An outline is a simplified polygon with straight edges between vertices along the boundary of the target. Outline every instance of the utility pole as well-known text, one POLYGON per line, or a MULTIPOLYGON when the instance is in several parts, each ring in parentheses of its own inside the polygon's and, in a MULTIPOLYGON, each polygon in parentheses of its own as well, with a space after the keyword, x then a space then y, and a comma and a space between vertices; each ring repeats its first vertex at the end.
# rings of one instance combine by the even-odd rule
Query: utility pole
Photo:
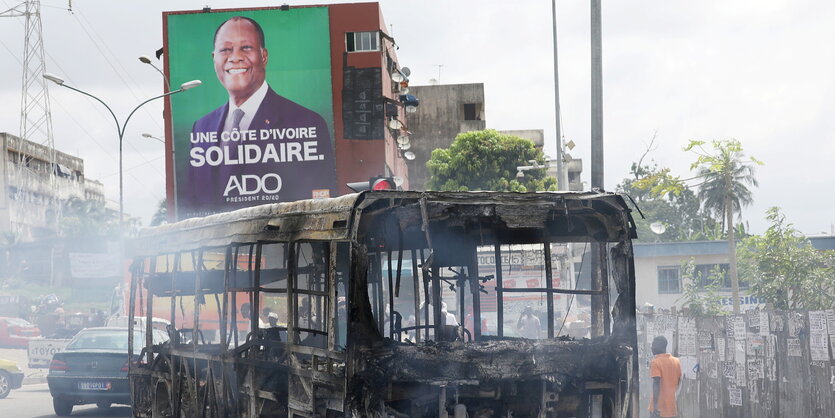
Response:
POLYGON ((556 126, 556 152, 557 174, 557 182, 558 190, 569 190, 564 164, 564 160, 562 140, 561 127, 560 101, 559 86, 558 57, 557 27, 556 14, 556 0, 552 0, 553 41, 554 79, 555 112, 556 126))
MULTIPOLYGON (((47 86, 42 76, 45 71, 45 67, 40 0, 28 0, 0 13, 0 17, 24 17, 24 47, 22 73, 20 116, 20 147, 15 172, 17 179, 24 187, 17 187, 17 194, 30 193, 38 179, 32 178, 32 173, 26 166, 25 161, 28 156, 23 151, 23 140, 40 144, 47 147, 49 195, 47 199, 47 214, 50 208, 54 215, 54 227, 56 237, 60 234, 61 205, 62 200, 56 177, 57 164, 54 144, 50 103, 47 86)), ((54 265, 50 261, 50 285, 55 285, 54 265)))
MULTIPOLYGON (((603 189, 603 146, 602 123, 602 55, 601 0, 591 0, 591 90, 591 187, 603 189)), ((608 293, 592 296, 591 328, 593 336, 608 335, 607 319, 609 311, 608 300, 608 293)), ((599 290, 606 288, 604 281, 606 279, 604 241, 591 246, 591 269, 592 289, 599 290)))

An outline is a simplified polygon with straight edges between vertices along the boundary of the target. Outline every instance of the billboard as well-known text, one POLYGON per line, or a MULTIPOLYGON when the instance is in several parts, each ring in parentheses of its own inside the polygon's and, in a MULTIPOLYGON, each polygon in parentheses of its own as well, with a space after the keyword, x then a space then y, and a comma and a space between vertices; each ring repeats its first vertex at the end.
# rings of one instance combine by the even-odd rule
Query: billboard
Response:
POLYGON ((267 203, 324 197, 335 194, 335 174, 329 18, 327 6, 311 8, 226 10, 217 12, 168 12, 163 15, 167 58, 166 73, 173 89, 186 81, 200 79, 203 86, 170 97, 170 113, 174 168, 174 191, 178 220, 267 203))

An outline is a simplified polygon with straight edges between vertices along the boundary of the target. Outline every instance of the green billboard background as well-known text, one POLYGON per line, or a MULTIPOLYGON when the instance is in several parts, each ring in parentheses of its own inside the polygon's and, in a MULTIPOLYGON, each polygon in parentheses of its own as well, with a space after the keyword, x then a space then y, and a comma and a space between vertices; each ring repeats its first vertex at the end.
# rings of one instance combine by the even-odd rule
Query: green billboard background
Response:
POLYGON ((234 16, 244 16, 257 21, 264 31, 266 48, 269 55, 266 71, 266 81, 275 92, 321 115, 326 122, 333 147, 333 117, 329 17, 327 7, 306 8, 226 11, 222 12, 169 14, 164 15, 167 28, 167 73, 172 89, 189 80, 202 80, 201 86, 171 97, 171 110, 177 191, 182 185, 183 174, 188 168, 190 143, 189 139, 194 121, 229 101, 229 95, 219 81, 215 72, 212 57, 214 33, 220 24, 234 16))

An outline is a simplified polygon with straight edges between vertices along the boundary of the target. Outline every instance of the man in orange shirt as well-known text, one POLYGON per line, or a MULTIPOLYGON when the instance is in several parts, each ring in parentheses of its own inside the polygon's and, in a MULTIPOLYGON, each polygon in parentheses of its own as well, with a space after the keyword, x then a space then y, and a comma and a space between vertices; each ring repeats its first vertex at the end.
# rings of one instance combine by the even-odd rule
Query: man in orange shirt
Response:
POLYGON ((664 336, 656 336, 653 341, 651 347, 654 357, 650 364, 650 373, 653 383, 653 390, 649 410, 653 418, 658 417, 668 418, 673 417, 677 417, 676 391, 680 382, 682 375, 679 359, 670 354, 666 353, 667 341, 664 336))

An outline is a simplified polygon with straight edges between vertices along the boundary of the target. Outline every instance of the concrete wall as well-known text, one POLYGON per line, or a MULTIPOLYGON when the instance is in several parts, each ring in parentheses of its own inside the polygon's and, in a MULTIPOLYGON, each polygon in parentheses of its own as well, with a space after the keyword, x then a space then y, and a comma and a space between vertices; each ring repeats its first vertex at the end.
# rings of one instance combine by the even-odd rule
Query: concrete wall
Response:
POLYGON ((416 156, 415 160, 408 162, 410 189, 415 190, 424 190, 428 175, 425 163, 431 158, 431 152, 437 148, 447 148, 459 133, 485 129, 484 88, 482 83, 467 84, 422 86, 409 86, 410 92, 420 100, 420 105, 415 113, 407 114, 407 125, 411 135, 411 150, 416 156), (481 107, 475 112, 478 120, 465 120, 464 104, 474 104, 481 107))
POLYGON ((503 134, 512 135, 527 139, 532 141, 538 149, 542 150, 544 143, 544 130, 540 129, 528 129, 524 130, 503 130, 498 132, 503 134))

